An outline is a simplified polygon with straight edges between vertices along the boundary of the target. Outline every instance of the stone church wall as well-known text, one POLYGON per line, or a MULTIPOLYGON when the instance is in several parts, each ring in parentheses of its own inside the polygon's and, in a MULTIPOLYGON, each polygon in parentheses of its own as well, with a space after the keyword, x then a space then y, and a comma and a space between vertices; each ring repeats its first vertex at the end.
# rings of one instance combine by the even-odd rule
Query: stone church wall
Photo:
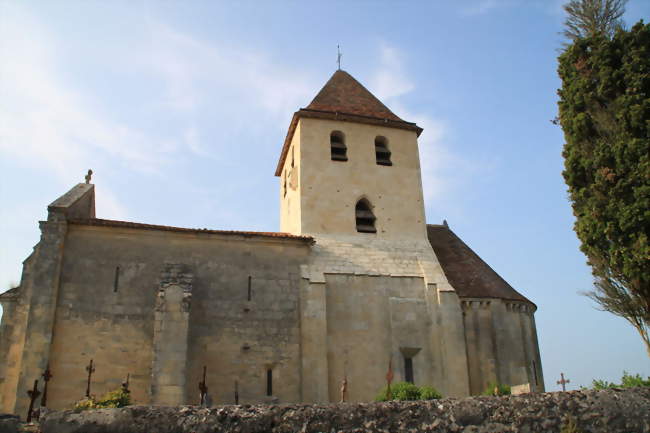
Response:
POLYGON ((340 381, 347 375, 349 401, 371 401, 385 383, 385 376, 391 356, 396 381, 404 381, 404 356, 412 357, 415 383, 419 385, 433 385, 436 381, 436 364, 430 348, 431 335, 430 320, 424 296, 424 283, 422 278, 413 277, 365 276, 326 274, 327 298, 327 333, 329 377, 329 401, 340 400, 340 381))
POLYGON ((538 348, 533 313, 533 306, 526 303, 483 298, 481 299, 463 299, 462 304, 471 394, 480 394, 486 390, 489 383, 498 383, 510 385, 530 384, 532 391, 544 391, 540 354, 538 348))
MULTIPOLYGON (((71 224, 67 233, 53 337, 49 361, 54 378, 49 382, 48 405, 56 409, 68 407, 83 396, 86 386, 85 366, 92 357, 96 366, 91 392, 98 396, 119 386, 128 372, 135 401, 148 405, 154 357, 154 318, 162 273, 168 263, 181 264, 192 276, 187 353, 182 364, 168 360, 187 374, 184 378, 184 403, 198 403, 198 385, 204 364, 208 366, 207 384, 214 403, 232 403, 234 396, 234 381, 238 379, 240 402, 247 403, 277 399, 281 401, 300 401, 298 294, 300 267, 310 251, 305 241, 278 239, 265 239, 228 235, 195 234, 71 224), (266 398, 266 369, 273 369, 273 397, 266 398), (248 301, 249 276, 252 300, 248 301)), ((179 345, 182 341, 164 341, 163 345, 179 345)))

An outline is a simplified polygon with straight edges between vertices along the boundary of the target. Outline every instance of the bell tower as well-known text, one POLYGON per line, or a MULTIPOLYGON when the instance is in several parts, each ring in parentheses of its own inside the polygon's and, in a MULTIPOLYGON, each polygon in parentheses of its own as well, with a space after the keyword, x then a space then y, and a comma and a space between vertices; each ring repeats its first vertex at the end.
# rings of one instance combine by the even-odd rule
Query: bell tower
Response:
POLYGON ((417 138, 423 130, 415 124, 400 119, 353 77, 343 70, 337 70, 308 106, 294 113, 275 174, 280 177, 281 231, 295 234, 365 239, 426 239, 426 228, 417 138))

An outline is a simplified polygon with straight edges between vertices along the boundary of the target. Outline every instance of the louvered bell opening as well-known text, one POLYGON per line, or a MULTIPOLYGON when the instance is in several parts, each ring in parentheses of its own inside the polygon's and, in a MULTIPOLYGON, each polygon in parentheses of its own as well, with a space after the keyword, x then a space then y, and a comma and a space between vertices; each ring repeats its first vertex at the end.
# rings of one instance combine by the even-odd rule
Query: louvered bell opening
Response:
POLYGON ((376 145, 376 161, 378 165, 388 165, 388 166, 392 165, 392 163, 390 159, 391 155, 391 153, 389 150, 382 146, 376 145))
POLYGON ((375 222, 376 219, 374 215, 370 210, 366 209, 356 209, 355 211, 357 231, 365 233, 376 233, 375 222))
POLYGON ((376 219, 372 212, 368 210, 358 209, 355 212, 357 220, 362 219, 368 220, 372 222, 376 219))
POLYGON ((331 141, 331 159, 339 161, 348 161, 347 154, 347 147, 343 143, 335 141, 331 141))
POLYGON ((374 225, 374 220, 358 219, 357 222, 357 230, 358 232, 367 233, 376 233, 376 229, 374 225))

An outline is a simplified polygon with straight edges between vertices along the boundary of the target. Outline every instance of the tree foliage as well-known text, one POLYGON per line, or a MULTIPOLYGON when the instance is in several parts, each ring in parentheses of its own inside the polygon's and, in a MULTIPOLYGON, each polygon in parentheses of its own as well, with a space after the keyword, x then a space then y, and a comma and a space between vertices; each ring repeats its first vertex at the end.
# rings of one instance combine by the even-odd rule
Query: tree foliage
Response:
POLYGON ((623 23, 621 18, 625 11, 625 5, 628 0, 571 0, 563 6, 567 16, 565 23, 565 29, 563 33, 569 40, 574 41, 581 38, 590 37, 597 35, 603 35, 611 38, 614 34, 616 30, 623 27, 623 23))
POLYGON ((638 374, 632 375, 624 371, 620 384, 613 383, 602 380, 592 380, 592 387, 597 390, 601 389, 618 388, 648 387, 650 387, 650 377, 644 379, 638 374))
POLYGON ((565 163, 564 175, 576 220, 574 227, 595 277, 595 290, 587 294, 605 310, 627 319, 640 332, 650 356, 648 329, 650 322, 650 248, 648 243, 650 224, 650 26, 641 21, 628 31, 620 29, 611 37, 600 33, 577 39, 560 55, 558 71, 563 85, 559 92, 559 117, 566 141, 563 152, 565 163))

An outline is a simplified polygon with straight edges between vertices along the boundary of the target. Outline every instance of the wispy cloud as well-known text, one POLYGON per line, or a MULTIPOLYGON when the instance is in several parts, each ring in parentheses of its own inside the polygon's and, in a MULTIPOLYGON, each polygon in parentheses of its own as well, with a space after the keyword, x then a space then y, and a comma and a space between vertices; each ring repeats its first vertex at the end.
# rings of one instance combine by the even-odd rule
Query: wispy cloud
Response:
POLYGON ((450 144, 453 140, 454 132, 445 118, 435 115, 426 107, 413 109, 404 102, 411 92, 417 92, 417 84, 410 78, 406 67, 407 63, 399 49, 383 42, 379 47, 380 61, 376 72, 369 82, 370 90, 394 112, 403 119, 417 123, 424 130, 418 141, 419 145, 423 190, 427 207, 438 209, 437 215, 457 215, 462 206, 455 199, 460 191, 467 186, 469 180, 485 174, 495 165, 492 161, 477 160, 465 155, 460 155, 451 148, 450 144))
POLYGON ((412 91, 415 87, 404 71, 402 55, 395 47, 390 46, 382 42, 379 49, 380 53, 380 66, 375 74, 371 79, 371 85, 376 96, 381 100, 385 100, 397 98, 412 91))
POLYGON ((406 120, 415 122, 424 129, 419 141, 422 176, 425 198, 432 200, 438 199, 448 187, 448 180, 444 177, 442 172, 454 157, 446 148, 444 143, 447 127, 443 119, 439 119, 426 112, 420 112, 407 109, 403 102, 402 97, 415 90, 416 86, 407 73, 405 69, 403 56, 397 48, 384 43, 379 46, 380 57, 380 63, 377 71, 370 81, 370 86, 374 94, 400 116, 406 120))
POLYGON ((159 147, 145 134, 125 124, 112 120, 94 109, 92 101, 61 79, 60 67, 56 60, 59 49, 52 36, 46 33, 39 23, 23 10, 19 4, 4 3, 2 23, 0 27, 1 52, 3 59, 8 59, 0 69, 0 92, 3 96, 3 102, 0 107, 0 152, 6 157, 19 159, 52 170, 64 182, 71 183, 78 179, 89 162, 102 166, 107 158, 118 161, 132 168, 145 171, 157 170, 166 157, 158 151, 159 147))
POLYGON ((463 7, 460 11, 462 15, 471 16, 479 15, 483 15, 488 13, 496 9, 511 6, 517 3, 515 0, 482 0, 472 3, 471 5, 463 7))
POLYGON ((165 98, 160 102, 177 111, 196 111, 210 107, 227 116, 239 115, 243 111, 263 111, 265 115, 285 118, 299 106, 307 102, 316 85, 307 74, 302 74, 294 69, 290 70, 270 58, 267 54, 227 44, 203 41, 189 34, 157 21, 149 21, 149 29, 153 46, 141 48, 148 53, 145 57, 145 66, 149 68, 149 73, 161 76, 165 83, 165 98))

